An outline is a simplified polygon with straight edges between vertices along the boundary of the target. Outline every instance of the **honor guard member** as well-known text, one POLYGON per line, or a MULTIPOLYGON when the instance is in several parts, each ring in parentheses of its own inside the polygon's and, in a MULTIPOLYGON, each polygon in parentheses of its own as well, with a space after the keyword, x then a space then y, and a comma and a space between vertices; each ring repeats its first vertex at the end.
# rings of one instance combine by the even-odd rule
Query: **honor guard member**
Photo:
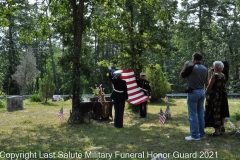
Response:
POLYGON ((121 79, 122 71, 123 70, 118 70, 113 73, 116 75, 116 79, 113 78, 111 74, 111 71, 109 71, 109 78, 112 83, 113 89, 113 93, 112 91, 111 97, 113 100, 115 112, 114 121, 114 126, 118 128, 122 128, 123 126, 123 118, 124 112, 125 102, 128 98, 127 88, 126 81, 125 81, 121 79))
MULTIPOLYGON (((149 100, 151 97, 151 93, 150 82, 146 80, 146 73, 142 72, 140 74, 140 79, 137 80, 137 84, 144 93, 147 97, 148 95, 149 100)), ((144 102, 140 104, 139 105, 140 117, 138 118, 145 118, 147 114, 147 101, 144 102)))

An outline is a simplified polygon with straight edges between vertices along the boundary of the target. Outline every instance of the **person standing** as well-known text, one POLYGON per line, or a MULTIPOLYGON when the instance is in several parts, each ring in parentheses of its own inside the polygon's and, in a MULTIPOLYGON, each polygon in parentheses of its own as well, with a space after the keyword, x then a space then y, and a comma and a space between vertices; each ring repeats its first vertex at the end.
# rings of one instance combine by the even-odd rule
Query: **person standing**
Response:
POLYGON ((206 88, 206 92, 207 96, 205 106, 205 127, 212 127, 216 130, 215 131, 213 134, 212 132, 212 136, 217 136, 221 135, 220 128, 221 130, 222 122, 222 102, 224 93, 223 91, 225 88, 226 81, 226 77, 222 72, 224 65, 221 61, 215 61, 213 64, 214 70, 214 74, 210 77, 208 85, 206 88))
MULTIPOLYGON (((226 117, 230 117, 229 110, 228 100, 226 87, 224 87, 222 95, 223 96, 221 106, 222 115, 221 113, 222 119, 222 125, 220 130, 223 134, 225 131, 225 119, 226 117)), ((223 70, 222 71, 223 75, 224 74, 226 78, 226 84, 229 78, 230 71, 229 69, 229 65, 228 61, 222 61, 222 62, 224 66, 223 70)))
MULTIPOLYGON (((149 100, 151 97, 151 91, 150 82, 146 80, 146 73, 142 72, 140 74, 140 79, 137 80, 137 84, 139 88, 140 87, 142 91, 143 91, 146 96, 148 96, 149 100)), ((146 118, 147 114, 147 101, 144 102, 140 104, 139 103, 139 107, 140 117, 138 118, 146 118)))
POLYGON ((202 54, 200 53, 194 53, 192 56, 192 61, 193 65, 190 65, 190 61, 186 61, 182 70, 179 75, 180 78, 187 78, 187 82, 188 88, 186 91, 188 93, 187 98, 188 111, 190 127, 190 136, 185 137, 185 140, 191 141, 192 140, 200 140, 200 139, 205 137, 205 133, 204 128, 205 128, 204 117, 204 102, 205 96, 204 85, 207 80, 208 72, 207 68, 203 65, 201 64, 202 58, 202 54))
POLYGON ((113 73, 116 75, 116 79, 113 78, 111 74, 111 71, 109 71, 109 78, 112 83, 113 87, 113 91, 111 95, 111 99, 115 102, 113 102, 115 111, 114 122, 114 126, 117 128, 122 128, 123 126, 123 118, 124 112, 125 102, 128 98, 127 88, 126 81, 125 81, 121 79, 122 71, 123 70, 118 70, 113 73))

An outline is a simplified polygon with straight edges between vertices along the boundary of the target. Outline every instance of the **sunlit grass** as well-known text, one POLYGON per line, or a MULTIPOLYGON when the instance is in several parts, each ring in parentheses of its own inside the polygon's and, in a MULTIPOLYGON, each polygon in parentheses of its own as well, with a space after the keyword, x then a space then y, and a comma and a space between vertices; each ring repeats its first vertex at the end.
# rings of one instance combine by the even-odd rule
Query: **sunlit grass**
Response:
MULTIPOLYGON (((140 119, 138 113, 133 113, 130 109, 125 109, 124 118, 124 128, 120 129, 114 128, 112 121, 106 121, 98 122, 92 120, 90 124, 86 123, 81 125, 71 125, 67 123, 71 106, 70 101, 50 102, 48 104, 34 103, 24 99, 24 109, 12 112, 7 112, 6 109, 0 109, 1 122, 0 129, 0 150, 9 153, 35 152, 56 153, 55 159, 69 159, 69 157, 62 158, 60 153, 81 153, 83 157, 78 157, 78 159, 87 159, 85 153, 95 152, 104 154, 111 153, 116 156, 111 159, 122 159, 117 153, 145 153, 143 159, 151 159, 150 153, 156 153, 169 154, 171 159, 179 159, 172 153, 198 153, 198 157, 193 159, 209 159, 206 157, 200 158, 201 153, 207 154, 215 153, 211 159, 240 159, 239 150, 240 137, 235 136, 235 132, 229 123, 226 124, 226 133, 220 137, 214 137, 207 136, 213 132, 213 128, 206 128, 206 138, 200 141, 189 142, 184 140, 184 137, 189 135, 189 126, 187 114, 187 108, 186 99, 170 99, 170 102, 149 103, 148 108, 148 116, 144 119, 140 119), (167 105, 169 105, 172 113, 172 118, 166 121, 165 125, 160 125, 158 121, 160 108, 165 111, 167 105), (64 113, 64 121, 60 122, 58 115, 59 110, 63 107, 64 113)), ((236 99, 229 99, 230 112, 231 116, 240 111, 240 100, 236 99)), ((126 159, 139 159, 135 154, 135 158, 123 158, 126 159)), ((184 159, 188 159, 186 156, 184 159)))

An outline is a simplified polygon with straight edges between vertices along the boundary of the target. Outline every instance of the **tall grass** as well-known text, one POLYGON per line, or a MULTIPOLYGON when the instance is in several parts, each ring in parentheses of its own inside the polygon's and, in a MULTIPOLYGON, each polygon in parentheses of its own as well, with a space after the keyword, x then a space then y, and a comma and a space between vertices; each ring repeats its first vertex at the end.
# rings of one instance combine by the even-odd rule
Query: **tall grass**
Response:
MULTIPOLYGON (((0 159, 9 159, 7 156, 20 154, 26 156, 19 159, 27 159, 26 157, 31 155, 30 159, 111 159, 124 159, 150 159, 155 155, 159 154, 162 158, 175 159, 202 159, 235 160, 240 159, 239 150, 239 137, 235 136, 235 132, 229 123, 226 124, 226 132, 223 136, 215 137, 208 136, 214 131, 211 127, 206 129, 206 138, 200 141, 185 141, 184 137, 189 135, 189 126, 187 114, 187 107, 185 99, 170 99, 170 102, 149 103, 148 108, 148 114, 146 119, 139 118, 138 114, 134 113, 130 109, 125 109, 124 118, 124 128, 119 129, 114 127, 112 121, 98 121, 92 120, 90 124, 86 123, 81 125, 71 125, 67 123, 71 106, 70 101, 51 102, 44 104, 24 100, 24 110, 12 112, 8 112, 4 109, 0 109, 1 124, 0 127, 0 149, 1 155, 0 159), (167 105, 169 105, 172 113, 172 118, 166 121, 165 125, 160 125, 158 121, 159 117, 159 111, 161 108, 165 111, 167 105), (61 122, 58 117, 58 111, 63 108, 65 120, 61 122)), ((230 115, 240 111, 240 100, 234 99, 229 99, 230 115)))

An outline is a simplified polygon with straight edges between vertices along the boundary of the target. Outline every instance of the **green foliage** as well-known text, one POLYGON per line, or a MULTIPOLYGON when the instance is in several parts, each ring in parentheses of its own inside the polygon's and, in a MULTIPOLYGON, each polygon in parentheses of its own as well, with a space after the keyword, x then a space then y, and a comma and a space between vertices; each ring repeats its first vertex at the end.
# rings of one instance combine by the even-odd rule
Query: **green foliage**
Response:
POLYGON ((5 108, 6 106, 5 102, 2 100, 0 100, 0 108, 5 108))
MULTIPOLYGON (((6 102, 2 99, 0 99, 0 108, 5 108, 6 106, 6 102)), ((0 91, 0 98, 5 95, 4 93, 0 91)))
POLYGON ((238 122, 240 119, 240 113, 235 113, 236 119, 238 122))
POLYGON ((170 27, 173 21, 174 14, 176 11, 177 1, 166 1, 168 0, 161 1, 157 0, 151 1, 133 0, 129 0, 125 1, 110 1, 101 7, 102 3, 98 2, 99 4, 94 11, 95 16, 93 22, 93 29, 94 29, 98 39, 100 40, 100 43, 104 43, 109 44, 104 48, 98 47, 98 49, 105 50, 107 49, 106 53, 113 52, 110 63, 115 64, 114 66, 118 66, 127 69, 133 69, 137 76, 141 72, 145 65, 149 64, 149 57, 148 53, 158 54, 161 53, 161 58, 163 57, 162 54, 168 54, 169 50, 165 49, 170 46, 169 40, 172 35, 168 32, 171 31, 167 28, 170 27), (102 17, 107 17, 104 22, 102 21, 102 17), (116 50, 119 54, 115 54, 116 50))
POLYGON ((30 96, 30 101, 33 102, 41 102, 41 98, 40 94, 34 94, 30 96))
POLYGON ((229 120, 233 122, 240 121, 240 112, 239 111, 235 111, 235 113, 230 116, 229 120))
POLYGON ((170 85, 162 71, 162 69, 160 65, 159 64, 153 65, 155 64, 151 64, 146 68, 147 80, 151 81, 150 82, 151 88, 151 101, 156 101, 162 97, 164 97, 166 93, 171 91, 171 89, 170 85))
POLYGON ((237 7, 240 9, 240 0, 236 0, 237 7))
POLYGON ((40 92, 41 99, 45 99, 45 103, 47 103, 48 98, 52 98, 53 94, 54 94, 55 86, 54 82, 53 81, 53 76, 50 72, 46 72, 48 73, 44 74, 44 76, 40 81, 40 89, 39 94, 40 92))

